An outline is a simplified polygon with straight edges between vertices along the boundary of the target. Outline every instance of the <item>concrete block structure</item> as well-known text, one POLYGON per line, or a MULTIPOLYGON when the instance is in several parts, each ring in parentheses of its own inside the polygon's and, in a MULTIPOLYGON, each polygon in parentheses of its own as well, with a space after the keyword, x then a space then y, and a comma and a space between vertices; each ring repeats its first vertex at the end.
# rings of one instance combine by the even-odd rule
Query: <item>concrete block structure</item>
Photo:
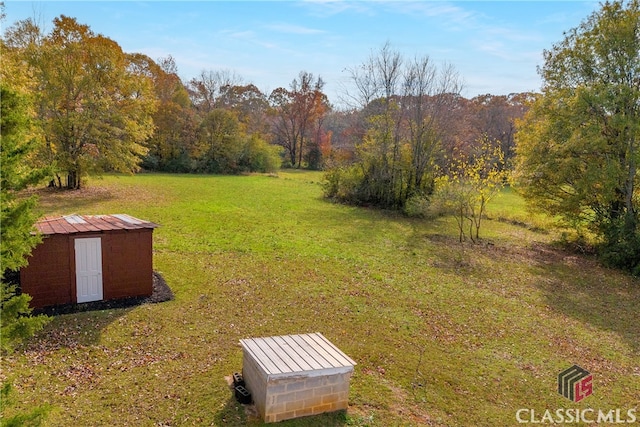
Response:
POLYGON ((276 422, 288 419, 347 409, 350 379, 356 363, 319 333, 244 339, 240 340, 243 350, 243 375, 247 390, 251 392, 255 406, 265 422, 276 422))

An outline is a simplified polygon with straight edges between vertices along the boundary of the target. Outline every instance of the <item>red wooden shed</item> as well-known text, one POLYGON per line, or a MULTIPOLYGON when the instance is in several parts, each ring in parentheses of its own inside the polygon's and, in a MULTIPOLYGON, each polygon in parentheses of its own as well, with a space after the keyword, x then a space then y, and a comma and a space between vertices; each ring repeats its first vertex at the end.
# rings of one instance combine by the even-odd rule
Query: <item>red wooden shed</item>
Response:
POLYGON ((153 275, 152 234, 157 224, 122 214, 114 215, 72 215, 60 217, 48 217, 41 220, 35 226, 43 235, 43 241, 33 250, 26 267, 20 270, 20 288, 32 297, 31 306, 37 308, 66 304, 149 296, 153 291, 153 275))

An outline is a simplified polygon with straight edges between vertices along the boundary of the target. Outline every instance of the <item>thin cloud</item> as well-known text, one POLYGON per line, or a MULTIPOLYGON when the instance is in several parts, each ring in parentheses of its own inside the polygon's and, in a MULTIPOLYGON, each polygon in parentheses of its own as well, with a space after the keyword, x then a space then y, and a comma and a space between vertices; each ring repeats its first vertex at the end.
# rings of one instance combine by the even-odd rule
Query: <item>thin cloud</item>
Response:
POLYGON ((391 2, 379 3, 385 5, 387 9, 391 9, 395 12, 401 13, 413 16, 420 15, 431 18, 438 18, 443 19, 449 24, 453 24, 457 26, 474 27, 478 25, 478 17, 477 13, 465 9, 459 6, 446 2, 391 2))
POLYGON ((306 0, 296 3, 296 5, 306 8, 313 16, 317 17, 326 18, 347 12, 354 12, 358 14, 372 15, 375 14, 365 1, 348 1, 350 2, 339 0, 306 0))
POLYGON ((233 31, 224 32, 224 31, 221 33, 225 33, 230 37, 235 39, 246 40, 250 40, 255 38, 256 36, 255 32, 250 30, 246 30, 248 31, 233 31))
POLYGON ((325 31, 317 29, 301 26, 291 24, 281 23, 276 24, 272 24, 264 26, 266 29, 280 33, 300 35, 312 35, 321 34, 325 33, 325 31))
POLYGON ((261 37, 254 31, 251 30, 241 31, 223 30, 219 32, 223 39, 229 39, 230 42, 234 42, 236 41, 256 45, 266 49, 277 49, 278 45, 274 43, 268 42, 265 38, 261 37))

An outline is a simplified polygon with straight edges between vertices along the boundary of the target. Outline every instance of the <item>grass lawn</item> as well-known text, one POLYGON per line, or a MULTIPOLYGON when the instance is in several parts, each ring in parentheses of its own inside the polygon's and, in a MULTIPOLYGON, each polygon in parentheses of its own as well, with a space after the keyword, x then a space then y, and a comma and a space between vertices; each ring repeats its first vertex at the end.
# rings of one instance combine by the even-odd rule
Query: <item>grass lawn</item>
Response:
POLYGON ((640 280, 599 266, 594 259, 560 251, 552 244, 556 233, 540 228, 549 222, 527 214, 517 194, 505 191, 490 208, 480 244, 458 244, 454 219, 428 221, 406 218, 399 214, 335 204, 323 200, 319 173, 288 171, 276 177, 254 175, 241 177, 144 174, 130 177, 112 176, 90 182, 88 188, 77 193, 42 193, 40 205, 45 215, 126 213, 161 224, 154 234, 154 265, 174 291, 175 300, 159 304, 58 316, 45 330, 17 352, 3 359, 0 377, 15 386, 6 415, 45 404, 50 408, 44 425, 59 426, 129 425, 133 426, 256 425, 261 423, 235 401, 224 377, 242 368, 241 338, 313 332, 320 332, 358 363, 351 384, 348 411, 284 422, 284 426, 331 426, 354 425, 389 426, 515 426, 517 409, 533 408, 539 419, 546 409, 568 408, 621 409, 621 415, 638 406, 640 391, 640 280), (557 394, 557 374, 575 363, 593 373, 594 393, 577 404, 557 394))

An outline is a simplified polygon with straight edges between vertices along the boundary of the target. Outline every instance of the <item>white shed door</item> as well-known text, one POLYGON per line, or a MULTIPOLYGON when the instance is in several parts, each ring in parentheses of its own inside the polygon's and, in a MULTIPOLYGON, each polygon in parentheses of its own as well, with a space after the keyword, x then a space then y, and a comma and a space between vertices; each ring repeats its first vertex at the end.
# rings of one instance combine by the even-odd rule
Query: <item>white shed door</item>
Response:
POLYGON ((77 238, 75 242, 76 284, 77 282, 77 302, 80 303, 103 300, 101 242, 101 238, 77 238))

